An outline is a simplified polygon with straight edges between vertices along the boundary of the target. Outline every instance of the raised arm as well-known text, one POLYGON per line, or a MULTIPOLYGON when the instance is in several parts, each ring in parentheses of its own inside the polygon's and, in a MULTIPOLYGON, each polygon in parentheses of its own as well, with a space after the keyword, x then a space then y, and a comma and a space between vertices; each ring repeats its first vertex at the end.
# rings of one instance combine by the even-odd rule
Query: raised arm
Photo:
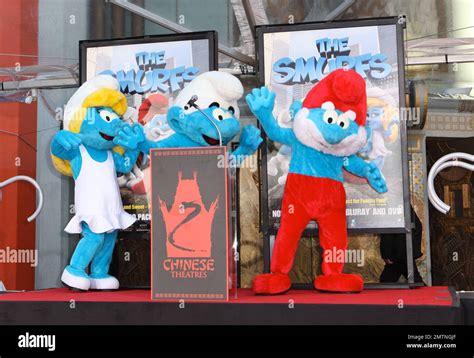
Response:
POLYGON ((277 122, 272 113, 275 101, 275 93, 270 91, 266 87, 262 87, 259 89, 253 89, 251 93, 245 97, 250 109, 257 119, 261 124, 269 138, 274 141, 289 145, 295 142, 295 137, 292 129, 280 127, 277 122))
POLYGON ((135 124, 132 126, 125 124, 113 140, 115 144, 121 147, 126 151, 122 154, 113 151, 113 157, 116 170, 121 173, 129 173, 133 168, 140 152, 139 145, 145 141, 145 136, 141 125, 135 124))
POLYGON ((116 152, 112 152, 115 166, 117 172, 123 173, 125 174, 130 172, 133 168, 137 160, 139 152, 138 150, 126 150, 123 155, 120 154, 116 152))
POLYGON ((66 130, 62 130, 57 133, 54 136, 51 143, 51 153, 55 156, 62 159, 67 160, 71 160, 79 154, 79 146, 82 142, 82 137, 80 134, 71 132, 66 130))

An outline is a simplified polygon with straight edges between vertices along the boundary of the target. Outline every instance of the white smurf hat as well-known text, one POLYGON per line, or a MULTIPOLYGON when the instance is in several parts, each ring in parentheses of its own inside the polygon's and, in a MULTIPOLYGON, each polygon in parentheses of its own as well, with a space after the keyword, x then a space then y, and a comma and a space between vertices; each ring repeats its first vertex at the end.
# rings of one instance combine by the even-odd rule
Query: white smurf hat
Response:
POLYGON ((197 96, 196 104, 203 109, 208 108, 211 103, 217 102, 221 108, 228 109, 231 105, 234 109, 234 114, 236 118, 239 118, 240 112, 236 102, 242 97, 244 91, 240 80, 236 77, 226 72, 214 71, 209 71, 201 74, 191 81, 178 95, 174 103, 176 105, 184 108, 192 97, 193 96, 197 96))

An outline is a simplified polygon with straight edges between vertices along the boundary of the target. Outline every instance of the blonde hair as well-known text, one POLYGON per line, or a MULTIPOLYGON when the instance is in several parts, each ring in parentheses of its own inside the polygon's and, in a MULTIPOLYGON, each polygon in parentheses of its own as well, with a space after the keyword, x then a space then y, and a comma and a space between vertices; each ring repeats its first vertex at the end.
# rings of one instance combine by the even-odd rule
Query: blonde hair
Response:
MULTIPOLYGON (((88 108, 103 106, 112 108, 119 116, 123 116, 123 115, 127 109, 127 102, 125 96, 119 91, 107 88, 103 88, 94 92, 85 98, 80 109, 77 109, 74 113, 71 120, 68 124, 68 128, 65 129, 75 133, 79 133, 83 122, 86 117, 88 108)), ((69 161, 60 158, 52 154, 51 155, 54 167, 62 174, 68 176, 72 176, 72 169, 69 161)), ((117 146, 112 149, 122 155, 124 151, 123 148, 117 146)))

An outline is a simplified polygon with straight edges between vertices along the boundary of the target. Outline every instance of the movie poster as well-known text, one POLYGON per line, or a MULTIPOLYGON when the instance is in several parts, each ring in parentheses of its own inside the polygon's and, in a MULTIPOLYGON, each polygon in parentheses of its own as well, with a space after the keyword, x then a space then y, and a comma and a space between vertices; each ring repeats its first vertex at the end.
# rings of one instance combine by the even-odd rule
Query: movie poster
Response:
MULTIPOLYGON (((404 194, 400 129, 399 106, 399 78, 397 58, 398 45, 396 24, 391 25, 367 26, 290 31, 266 32, 264 28, 260 33, 263 59, 263 78, 266 86, 276 93, 276 101, 274 115, 281 127, 292 127, 292 121, 289 109, 294 100, 302 100, 312 87, 330 72, 338 68, 350 68, 355 70, 366 79, 368 108, 366 127, 370 127, 369 141, 358 155, 368 161, 373 161, 380 169, 387 182, 388 190, 386 194, 378 194, 368 185, 366 180, 346 172, 344 174, 347 197, 347 224, 349 229, 365 229, 404 228, 404 194)), ((267 140, 266 178, 268 191, 266 203, 268 207, 267 215, 270 231, 278 229, 280 217, 280 207, 291 155, 291 147, 267 140)), ((315 223, 311 223, 308 229, 316 228, 315 223)))
MULTIPOLYGON (((167 123, 166 116, 167 111, 180 91, 193 79, 200 74, 214 69, 213 54, 211 50, 214 39, 214 32, 198 34, 173 35, 176 40, 170 40, 168 36, 157 36, 143 39, 119 40, 105 41, 97 44, 94 40, 81 42, 81 48, 83 52, 85 68, 80 69, 87 75, 81 79, 86 80, 98 74, 110 74, 117 78, 120 84, 121 90, 127 97, 129 109, 123 119, 131 124, 138 123, 143 124, 148 140, 159 141, 170 136, 173 132, 167 123), (178 40, 178 38, 186 35, 188 39, 178 40), (201 38, 189 39, 190 36, 201 38), (138 43, 128 43, 134 41, 138 43)), ((137 222, 125 231, 150 231, 149 195, 151 180, 149 161, 146 155, 141 154, 133 170, 128 174, 123 175, 118 178, 125 210, 137 218, 137 222)))
POLYGON ((228 300, 228 231, 229 225, 228 214, 227 178, 224 147, 205 147, 203 148, 168 149, 155 149, 151 150, 153 179, 152 190, 153 199, 152 204, 152 298, 163 300, 228 300))

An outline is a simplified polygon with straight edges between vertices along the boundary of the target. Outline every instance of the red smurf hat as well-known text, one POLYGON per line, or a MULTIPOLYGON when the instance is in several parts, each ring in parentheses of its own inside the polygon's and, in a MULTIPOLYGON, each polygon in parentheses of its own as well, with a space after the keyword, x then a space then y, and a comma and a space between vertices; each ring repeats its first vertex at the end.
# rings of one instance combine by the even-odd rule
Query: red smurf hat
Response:
POLYGON ((169 103, 167 97, 161 94, 157 93, 158 94, 153 94, 146 98, 140 106, 139 109, 138 119, 139 123, 143 125, 153 118, 154 115, 159 114, 166 114, 168 107, 169 103))
POLYGON ((351 111, 355 113, 355 122, 360 126, 365 126, 367 109, 366 85, 364 79, 356 71, 348 69, 337 69, 330 73, 313 87, 308 93, 303 103, 303 107, 308 108, 321 108, 324 102, 331 102, 337 110, 344 112, 351 111))

